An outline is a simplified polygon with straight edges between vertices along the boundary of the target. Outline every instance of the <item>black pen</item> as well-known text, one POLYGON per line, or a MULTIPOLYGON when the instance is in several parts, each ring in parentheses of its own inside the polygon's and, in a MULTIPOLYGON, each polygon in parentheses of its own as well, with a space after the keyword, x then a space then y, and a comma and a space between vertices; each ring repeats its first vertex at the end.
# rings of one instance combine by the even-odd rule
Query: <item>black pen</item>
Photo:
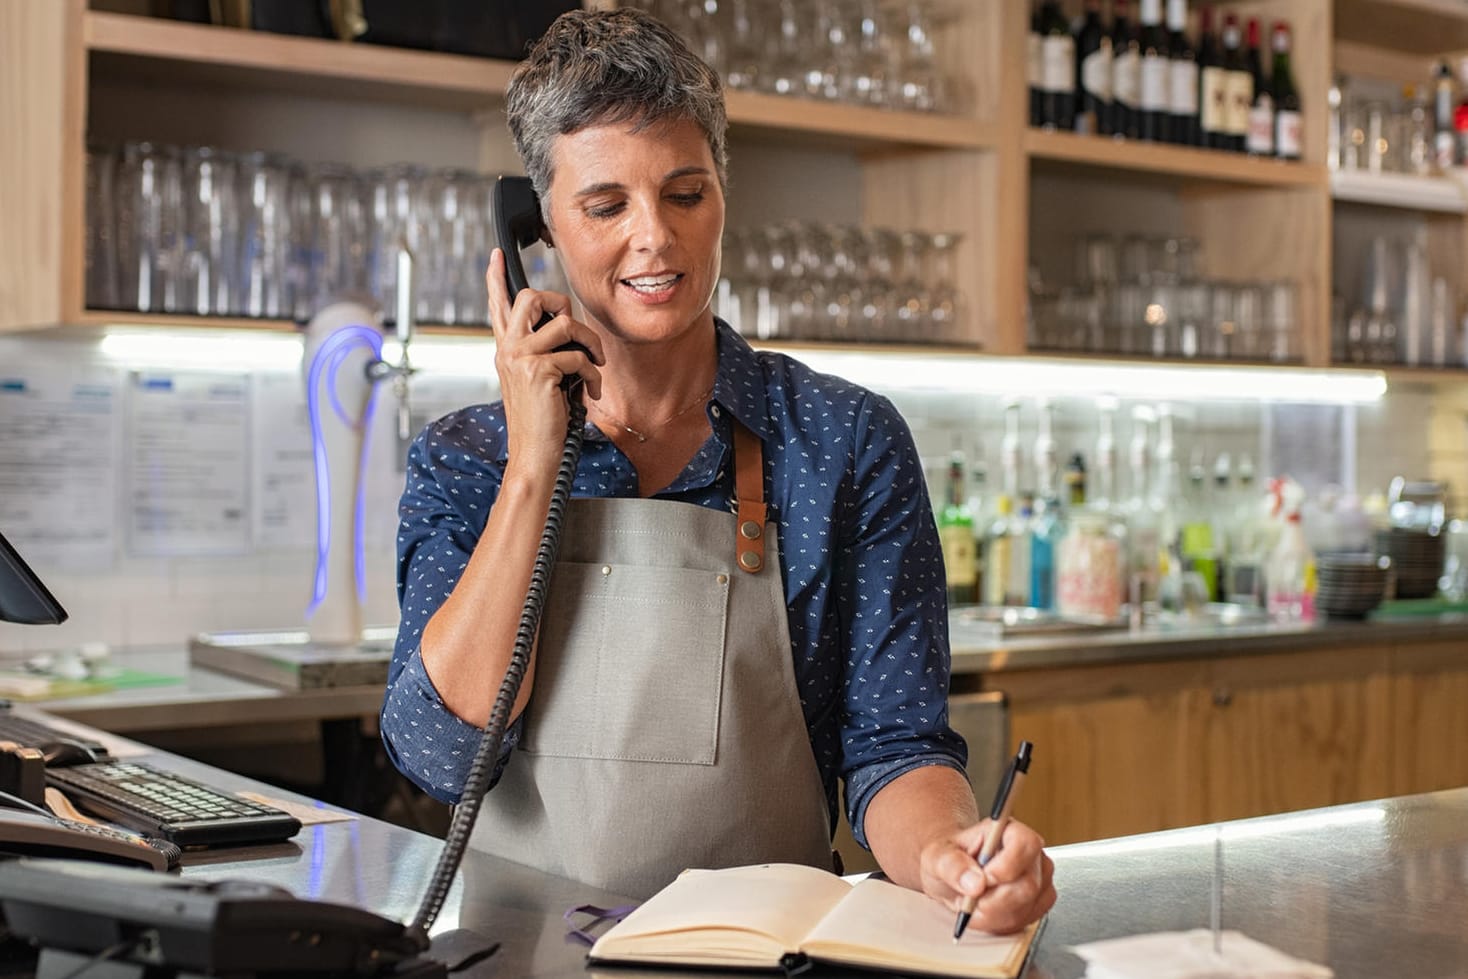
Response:
MULTIPOLYGON (((1021 741, 1017 751, 998 787, 990 812, 991 826, 983 842, 977 858, 978 865, 982 868, 991 860, 998 849, 1005 828, 1010 818, 1016 794, 1027 773, 1030 764, 1033 747, 1030 741, 1021 741)), ((965 932, 977 903, 977 898, 967 897, 963 900, 954 928, 953 939, 956 944, 965 932)))

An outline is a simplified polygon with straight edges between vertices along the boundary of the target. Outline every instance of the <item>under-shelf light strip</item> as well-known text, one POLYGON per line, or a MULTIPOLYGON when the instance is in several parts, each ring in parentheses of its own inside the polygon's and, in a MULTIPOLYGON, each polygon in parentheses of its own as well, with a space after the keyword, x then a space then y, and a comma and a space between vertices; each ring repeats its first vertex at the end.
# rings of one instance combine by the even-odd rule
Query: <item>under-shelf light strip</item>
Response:
MULTIPOLYGON (((801 348, 791 354, 814 367, 874 389, 996 396, 1043 396, 1085 399, 1112 395, 1124 399, 1172 401, 1235 401, 1345 404, 1378 402, 1388 390, 1384 373, 1375 370, 1090 363, 1038 358, 1007 358, 965 354, 865 353, 801 348)), ((113 362, 155 368, 232 366, 237 369, 299 369, 301 346, 299 338, 275 335, 162 333, 144 330, 116 330, 103 337, 102 352, 113 362)), ((493 377, 493 341, 423 337, 412 344, 414 367, 440 375, 493 377)), ((398 359, 397 342, 385 341, 382 356, 392 363, 398 359)))

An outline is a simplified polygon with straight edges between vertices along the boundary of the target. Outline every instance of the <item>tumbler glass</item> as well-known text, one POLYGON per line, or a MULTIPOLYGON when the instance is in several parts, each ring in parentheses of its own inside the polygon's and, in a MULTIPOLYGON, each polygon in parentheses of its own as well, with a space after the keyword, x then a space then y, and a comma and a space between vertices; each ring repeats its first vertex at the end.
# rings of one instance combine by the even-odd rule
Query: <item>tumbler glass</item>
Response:
POLYGON ((239 212, 235 163, 229 154, 208 146, 189 147, 183 154, 182 173, 184 208, 184 233, 182 255, 182 306, 185 311, 202 315, 233 315, 241 311, 236 298, 239 212))
POLYGON ((123 146, 118 164, 115 190, 118 274, 117 306, 147 312, 180 312, 179 291, 179 225, 182 212, 182 194, 178 156, 172 148, 144 142, 128 142, 123 146))
POLYGON ((361 183, 357 173, 349 167, 333 163, 322 163, 308 169, 305 181, 309 199, 309 220, 307 258, 308 272, 306 290, 311 315, 323 306, 365 288, 366 215, 361 183))
POLYGON ((88 308, 113 309, 118 308, 117 257, 117 223, 115 192, 118 156, 109 149, 93 147, 88 149, 86 177, 86 225, 85 258, 86 272, 85 301, 88 308))
POLYGON ((254 152, 240 158, 241 216, 241 234, 238 289, 241 299, 240 312, 249 317, 282 318, 294 313, 288 305, 288 286, 292 248, 290 220, 290 192, 291 162, 278 154, 254 152))

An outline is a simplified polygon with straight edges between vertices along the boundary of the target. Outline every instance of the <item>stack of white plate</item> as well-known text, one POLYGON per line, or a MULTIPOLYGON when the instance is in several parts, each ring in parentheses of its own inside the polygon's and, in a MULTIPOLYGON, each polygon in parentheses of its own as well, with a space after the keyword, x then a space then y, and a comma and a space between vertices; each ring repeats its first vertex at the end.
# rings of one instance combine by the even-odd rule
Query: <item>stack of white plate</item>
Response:
POLYGON ((1375 536, 1376 554, 1390 558, 1396 581, 1395 597, 1404 599, 1433 597, 1437 593, 1443 572, 1445 553, 1444 540, 1441 535, 1423 530, 1399 527, 1395 527, 1385 530, 1378 530, 1375 536))
POLYGON ((1382 601, 1387 585, 1391 564, 1389 559, 1370 554, 1324 555, 1317 563, 1317 589, 1315 597, 1315 607, 1330 617, 1343 618, 1362 618, 1382 601))

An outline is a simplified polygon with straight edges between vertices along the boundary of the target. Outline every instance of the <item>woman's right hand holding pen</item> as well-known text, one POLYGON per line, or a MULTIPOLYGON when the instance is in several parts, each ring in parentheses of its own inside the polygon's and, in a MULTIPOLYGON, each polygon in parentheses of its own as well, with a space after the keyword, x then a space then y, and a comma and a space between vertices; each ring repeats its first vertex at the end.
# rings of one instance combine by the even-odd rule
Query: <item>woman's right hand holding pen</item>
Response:
POLYGON ((1046 914, 1055 903, 1056 893, 1053 882, 1054 863, 1044 852, 1044 841, 1036 831, 1013 818, 1004 826, 997 851, 984 867, 979 866, 978 855, 995 821, 986 818, 957 834, 952 840, 952 845, 935 866, 954 896, 948 902, 954 911, 966 906, 966 901, 974 902, 969 928, 999 934, 1017 931, 1046 914))

